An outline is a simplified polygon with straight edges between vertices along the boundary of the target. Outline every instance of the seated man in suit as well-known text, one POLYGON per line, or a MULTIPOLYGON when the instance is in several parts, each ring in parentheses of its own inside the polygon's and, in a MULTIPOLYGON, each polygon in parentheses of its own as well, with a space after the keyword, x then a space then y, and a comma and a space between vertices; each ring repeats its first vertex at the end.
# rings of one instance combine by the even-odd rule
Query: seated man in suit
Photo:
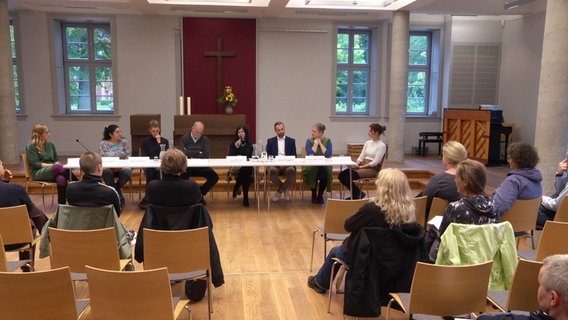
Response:
MULTIPOLYGON (((282 121, 277 121, 274 125, 274 129, 276 133, 276 137, 268 138, 266 148, 267 155, 275 157, 279 155, 293 156, 297 156, 295 140, 292 138, 285 135, 285 126, 282 121)), ((290 194, 288 190, 295 182, 296 178, 296 166, 278 166, 280 167, 271 166, 269 169, 269 177, 272 183, 275 184, 278 188, 276 193, 272 199, 272 201, 279 201, 283 193, 286 200, 290 201, 290 194), (285 179, 283 183, 279 178, 280 175, 284 175, 285 179)))
MULTIPOLYGON (((197 121, 193 124, 191 132, 182 136, 180 140, 180 150, 189 158, 199 158, 206 159, 210 157, 209 139, 204 135, 204 123, 197 121)), ((211 167, 188 167, 184 174, 182 174, 182 178, 186 179, 192 176, 204 177, 207 181, 199 188, 203 197, 201 201, 205 204, 204 197, 218 181, 218 175, 211 167)))
MULTIPOLYGON (((144 139, 141 144, 141 155, 150 157, 150 160, 161 156, 163 152, 169 149, 169 141, 161 136, 160 123, 156 120, 150 120, 148 129, 150 136, 144 139)), ((146 192, 144 196, 139 205, 142 209, 146 209, 148 205, 148 195, 147 188, 150 181, 156 180, 160 180, 160 170, 157 168, 145 168, 144 171, 146 178, 146 192)))

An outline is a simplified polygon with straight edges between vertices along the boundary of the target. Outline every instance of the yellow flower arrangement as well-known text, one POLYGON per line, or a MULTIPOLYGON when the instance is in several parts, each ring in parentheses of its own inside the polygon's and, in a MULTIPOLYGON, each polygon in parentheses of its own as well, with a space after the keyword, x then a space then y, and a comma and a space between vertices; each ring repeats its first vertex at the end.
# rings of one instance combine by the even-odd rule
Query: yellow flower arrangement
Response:
POLYGON ((238 101, 235 95, 231 86, 226 86, 224 91, 221 97, 217 99, 217 102, 222 105, 227 106, 232 106, 236 105, 237 101, 238 101))

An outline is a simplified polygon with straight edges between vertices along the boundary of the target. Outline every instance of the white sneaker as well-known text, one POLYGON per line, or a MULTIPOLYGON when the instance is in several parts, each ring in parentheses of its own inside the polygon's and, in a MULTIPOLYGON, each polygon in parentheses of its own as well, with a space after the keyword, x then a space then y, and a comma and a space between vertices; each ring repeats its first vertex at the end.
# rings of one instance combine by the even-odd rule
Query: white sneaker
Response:
POLYGON ((284 196, 286 201, 290 201, 291 199, 290 193, 287 189, 285 192, 284 190, 284 196))
POLYGON ((276 192, 273 198, 272 199, 273 202, 278 202, 280 199, 282 195, 282 193, 280 192, 276 192))

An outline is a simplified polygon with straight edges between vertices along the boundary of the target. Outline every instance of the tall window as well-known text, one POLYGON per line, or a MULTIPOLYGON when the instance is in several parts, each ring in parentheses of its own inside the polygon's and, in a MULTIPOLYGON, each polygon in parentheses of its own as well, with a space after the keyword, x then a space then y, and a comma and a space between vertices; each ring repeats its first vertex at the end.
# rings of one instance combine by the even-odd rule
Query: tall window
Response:
POLYGON ((407 109, 407 114, 424 115, 428 114, 429 106, 429 101, 430 83, 429 83, 431 68, 431 51, 432 37, 430 32, 410 32, 409 51, 408 78, 407 109))
POLYGON ((18 72, 16 49, 15 41, 14 28, 12 20, 10 20, 10 31, 11 49, 13 69, 14 92, 15 96, 16 113, 18 114, 21 112, 20 105, 19 81, 18 72))
POLYGON ((336 114, 343 115, 369 114, 369 88, 371 64, 370 63, 371 31, 339 30, 337 36, 337 63, 336 86, 336 114))
POLYGON ((61 28, 62 47, 66 113, 70 114, 85 113, 114 113, 114 105, 112 63, 112 50, 110 25, 106 23, 62 23, 61 28))

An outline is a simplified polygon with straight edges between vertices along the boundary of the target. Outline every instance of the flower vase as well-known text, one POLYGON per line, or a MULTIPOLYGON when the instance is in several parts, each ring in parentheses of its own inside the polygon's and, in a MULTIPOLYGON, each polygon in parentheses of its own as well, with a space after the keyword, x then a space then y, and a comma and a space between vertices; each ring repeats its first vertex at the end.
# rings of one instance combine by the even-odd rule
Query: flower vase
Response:
POLYGON ((233 113, 233 107, 229 105, 227 105, 225 111, 225 113, 230 115, 231 114, 233 113))

